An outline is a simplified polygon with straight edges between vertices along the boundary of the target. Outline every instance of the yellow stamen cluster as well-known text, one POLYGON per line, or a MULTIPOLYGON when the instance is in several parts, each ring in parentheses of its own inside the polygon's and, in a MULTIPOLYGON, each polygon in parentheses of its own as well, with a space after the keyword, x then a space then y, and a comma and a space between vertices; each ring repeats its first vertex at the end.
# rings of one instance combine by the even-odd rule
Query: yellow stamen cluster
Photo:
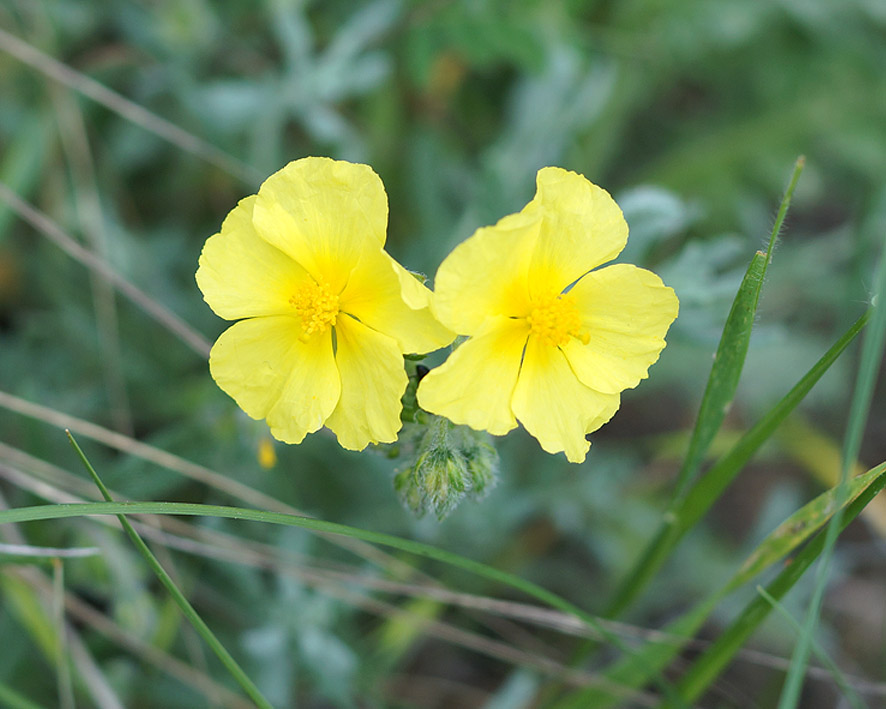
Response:
POLYGON ((316 332, 324 332, 334 324, 339 311, 339 300, 337 295, 331 292, 326 284, 309 281, 301 286, 289 300, 300 320, 305 336, 309 336, 316 332))
POLYGON ((581 330, 581 317, 574 298, 568 294, 557 294, 537 301, 527 318, 532 334, 551 346, 563 346, 569 341, 570 337, 575 337, 584 344, 588 344, 590 338, 588 333, 581 330))

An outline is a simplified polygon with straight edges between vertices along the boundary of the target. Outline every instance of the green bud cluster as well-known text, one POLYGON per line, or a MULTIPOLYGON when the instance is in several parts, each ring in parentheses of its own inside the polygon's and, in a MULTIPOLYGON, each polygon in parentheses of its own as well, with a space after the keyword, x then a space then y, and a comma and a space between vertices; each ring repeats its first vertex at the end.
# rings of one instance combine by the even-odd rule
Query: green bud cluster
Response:
POLYGON ((487 433, 475 431, 465 426, 457 426, 447 419, 419 411, 412 428, 415 444, 413 460, 399 471, 394 478, 394 486, 402 502, 419 517, 433 510, 438 519, 443 519, 466 497, 481 498, 495 485, 498 465, 498 454, 487 433))

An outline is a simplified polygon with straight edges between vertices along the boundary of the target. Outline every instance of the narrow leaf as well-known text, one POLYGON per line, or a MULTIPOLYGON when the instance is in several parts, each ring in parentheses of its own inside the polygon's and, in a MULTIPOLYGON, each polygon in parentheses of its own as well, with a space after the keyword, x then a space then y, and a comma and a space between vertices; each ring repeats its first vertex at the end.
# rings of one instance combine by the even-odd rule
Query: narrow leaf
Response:
MULTIPOLYGON (((840 485, 838 489, 842 492, 846 488, 850 468, 857 458, 876 384, 877 374, 882 364, 884 351, 886 347, 886 310, 878 300, 886 294, 886 249, 880 257, 872 302, 874 310, 873 322, 865 337, 844 440, 840 485)), ((817 570, 814 588, 801 635, 795 648, 791 664, 779 704, 779 709, 793 709, 799 702, 803 677, 828 578, 830 563, 842 523, 839 511, 828 528, 821 561, 817 570)))
MULTIPOLYGON (((616 685, 639 689, 647 684, 652 673, 662 672, 699 628, 722 599, 789 554, 822 528, 837 512, 838 488, 833 488, 820 495, 788 518, 763 540, 726 584, 682 616, 665 627, 662 632, 673 638, 671 643, 652 642, 634 655, 618 662, 605 674, 606 680, 616 685)), ((556 706, 556 709, 576 709, 587 706, 603 709, 617 703, 620 698, 600 688, 589 688, 575 693, 556 706)), ((844 507, 867 495, 872 488, 878 489, 886 484, 886 462, 854 479, 850 482, 848 499, 841 501, 844 507)))
MULTIPOLYGON (((170 594, 186 617, 251 699, 262 709, 272 709, 272 705, 266 699, 198 614, 129 522, 124 514, 118 514, 118 519, 135 546, 170 594)), ((71 444, 108 504, 113 502, 109 491, 69 431, 67 435, 71 444)))
POLYGON ((695 525, 709 509, 757 450, 773 433, 778 426, 800 402, 867 323, 871 311, 867 310, 849 329, 802 378, 780 402, 757 422, 728 452, 719 459, 674 508, 668 512, 663 523, 624 585, 625 596, 617 600, 609 609, 610 613, 617 613, 624 609, 659 570, 684 534, 695 525))
POLYGON ((632 603, 652 578, 672 548, 673 536, 671 528, 688 488, 697 474, 700 466, 733 401, 745 360, 762 287, 778 234, 781 229, 796 185, 806 161, 802 156, 796 162, 772 229, 766 253, 758 252, 754 255, 736 295, 724 327, 691 437, 688 450, 678 475, 675 493, 668 509, 664 514, 662 526, 618 588, 605 612, 605 617, 616 617, 632 603))
MULTIPOLYGON (((840 688, 853 709, 865 709, 865 705, 854 689, 846 680, 844 675, 830 657, 819 644, 813 642, 811 650, 830 672, 835 682, 840 688)), ((772 607, 792 628, 799 635, 802 631, 802 627, 785 608, 762 587, 758 586, 757 591, 772 607)))
MULTIPOLYGON (((704 654, 694 663, 681 679, 678 685, 683 701, 694 702, 719 675, 772 609, 771 603, 761 596, 756 596, 704 654)), ((821 532, 788 562, 779 574, 765 589, 767 594, 777 600, 782 598, 794 585, 822 552, 825 546, 826 532, 821 532)), ((874 469, 880 473, 873 481, 845 510, 839 519, 841 532, 886 485, 886 462, 874 469)))
POLYGON ((44 709, 38 704, 33 702, 6 685, 0 682, 0 706, 9 709, 44 709))
POLYGON ((781 230, 796 185, 806 161, 801 156, 796 162, 787 188, 781 202, 765 253, 759 251, 754 255, 734 300, 721 337, 691 437, 688 451, 678 476, 677 488, 674 496, 677 500, 683 494, 698 470, 712 441, 719 430, 733 400, 748 349, 750 337, 766 272, 771 261, 777 237, 781 230))

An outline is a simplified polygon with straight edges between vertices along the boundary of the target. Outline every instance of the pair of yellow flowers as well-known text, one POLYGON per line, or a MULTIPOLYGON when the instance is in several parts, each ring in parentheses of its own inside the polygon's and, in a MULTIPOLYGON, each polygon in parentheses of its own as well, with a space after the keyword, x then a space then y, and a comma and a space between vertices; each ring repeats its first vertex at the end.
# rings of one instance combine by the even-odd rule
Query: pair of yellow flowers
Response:
POLYGON ((563 451, 571 462, 583 462, 589 446, 585 435, 606 423, 619 407, 621 390, 636 386, 665 346, 664 336, 679 311, 677 297, 654 273, 624 263, 592 270, 616 257, 626 244, 628 229, 620 209, 607 192, 575 173, 552 167, 538 171, 536 196, 524 209, 480 230, 453 250, 438 268, 433 293, 384 251, 388 209, 383 183, 370 166, 314 157, 294 161, 267 179, 256 194, 242 199, 203 248, 196 277, 207 303, 221 318, 238 321, 221 335, 211 351, 209 366, 214 380, 251 418, 266 419, 274 438, 294 444, 326 425, 346 449, 360 450, 375 442, 394 442, 400 428, 401 399, 408 382, 402 355, 427 353, 450 344, 458 334, 468 338, 443 363, 422 378, 416 394, 420 407, 458 423, 501 436, 521 423, 550 454, 563 451))

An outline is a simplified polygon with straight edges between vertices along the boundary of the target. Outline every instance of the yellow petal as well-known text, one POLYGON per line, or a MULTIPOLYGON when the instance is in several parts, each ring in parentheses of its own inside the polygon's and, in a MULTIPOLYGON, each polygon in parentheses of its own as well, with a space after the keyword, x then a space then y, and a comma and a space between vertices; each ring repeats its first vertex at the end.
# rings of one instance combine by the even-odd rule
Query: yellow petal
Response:
POLYGON ((300 340, 302 329, 297 319, 285 316, 271 316, 240 321, 231 326, 219 337, 210 354, 210 372, 221 389, 231 396, 248 415, 255 419, 267 418, 273 437, 288 443, 300 443, 307 433, 318 430, 336 406, 341 392, 341 386, 333 355, 331 330, 317 334, 304 342, 300 340))
POLYGON ((513 396, 512 407, 516 416, 530 434, 538 440, 544 450, 550 453, 564 451, 570 462, 579 463, 584 460, 590 445, 584 435, 605 424, 614 414, 620 403, 618 394, 603 394, 584 386, 576 377, 561 350, 543 342, 535 337, 530 337, 526 347, 523 363, 513 396))
POLYGON ((506 216, 494 226, 481 228, 454 249, 441 264, 435 277, 433 310, 443 324, 459 334, 473 335, 478 331, 488 315, 500 315, 509 317, 524 316, 528 310, 528 267, 540 224, 538 209, 531 205, 519 213, 506 216))
POLYGON ((336 327, 337 346, 335 358, 341 379, 342 389, 341 398, 326 424, 336 435, 341 446, 351 450, 361 450, 371 443, 395 441, 402 424, 400 419, 401 399, 408 382, 401 353, 396 341, 347 316, 339 316, 336 327))
POLYGON ((517 381, 523 349, 530 329, 525 321, 498 316, 489 319, 476 334, 458 347, 440 367, 434 369, 421 380, 417 393, 418 404, 426 410, 448 418, 455 423, 463 424, 501 436, 517 426, 511 407, 511 398, 517 381))
POLYGON ((625 264, 618 264, 589 273, 580 280, 571 291, 582 317, 582 329, 589 337, 587 346, 574 338, 562 348, 578 378, 586 385, 601 392, 616 393, 635 386, 648 375, 648 369, 657 359, 665 344, 665 334, 677 315, 679 304, 674 291, 664 285, 658 276, 649 271, 625 264))
POLYGON ((430 306, 432 299, 432 292, 426 287, 425 287, 418 277, 406 269, 391 257, 392 264, 400 282, 402 298, 412 309, 419 310, 430 306))
POLYGON ((230 320, 269 315, 287 314, 292 311, 288 300, 308 276, 302 267, 283 252, 263 240, 254 229, 252 222, 253 206, 257 198, 253 195, 242 200, 229 214, 224 221, 220 232, 207 240, 200 256, 196 279, 206 301, 217 315, 230 320))
POLYGON ((339 300, 341 310, 355 317, 367 326, 396 340, 402 353, 423 353, 438 349, 450 343, 456 336, 440 324, 429 310, 430 292, 386 253, 380 248, 368 248, 351 273, 348 283, 339 300), (406 283, 410 302, 404 300, 404 282, 397 271, 403 271, 412 283, 406 283), (411 303, 420 304, 420 310, 410 307, 411 303))
POLYGON ((615 258, 626 245, 628 228, 620 209, 608 192, 590 182, 581 175, 555 167, 540 169, 537 176, 537 192, 531 204, 536 204, 542 213, 541 225, 530 268, 529 279, 533 297, 545 297, 562 291, 588 271, 615 258))
POLYGON ((387 222, 387 198, 380 178, 369 166, 317 157, 310 157, 292 162, 266 180, 259 190, 255 205, 253 219, 256 229, 263 238, 302 265, 315 279, 324 281, 335 293, 342 291, 352 267, 358 260, 366 242, 383 247, 387 222))

